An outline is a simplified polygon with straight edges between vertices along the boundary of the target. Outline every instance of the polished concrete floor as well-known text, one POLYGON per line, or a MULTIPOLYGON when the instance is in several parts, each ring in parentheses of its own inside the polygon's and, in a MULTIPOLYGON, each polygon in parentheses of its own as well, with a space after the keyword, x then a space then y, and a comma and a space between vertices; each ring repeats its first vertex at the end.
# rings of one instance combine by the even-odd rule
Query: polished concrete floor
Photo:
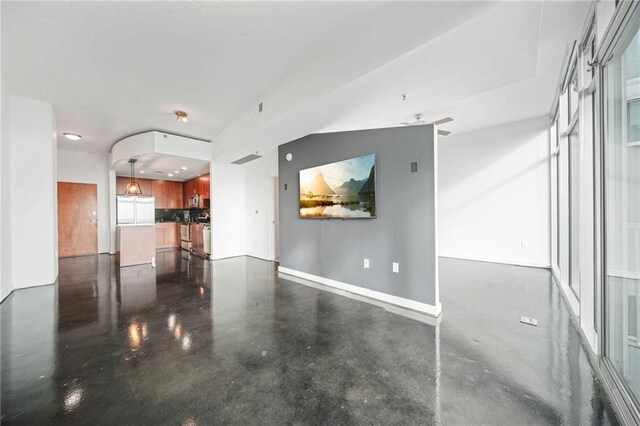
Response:
POLYGON ((250 258, 236 258, 210 263, 197 258, 185 259, 177 252, 160 252, 157 270, 147 266, 119 269, 108 255, 62 259, 58 285, 17 291, 1 304, 1 407, 3 424, 264 424, 394 424, 497 425, 559 424, 583 425, 615 423, 558 292, 545 270, 445 259, 440 259, 442 317, 430 324, 388 312, 383 308, 277 277, 274 264, 250 258), (539 319, 538 328, 519 323, 521 314, 539 319))

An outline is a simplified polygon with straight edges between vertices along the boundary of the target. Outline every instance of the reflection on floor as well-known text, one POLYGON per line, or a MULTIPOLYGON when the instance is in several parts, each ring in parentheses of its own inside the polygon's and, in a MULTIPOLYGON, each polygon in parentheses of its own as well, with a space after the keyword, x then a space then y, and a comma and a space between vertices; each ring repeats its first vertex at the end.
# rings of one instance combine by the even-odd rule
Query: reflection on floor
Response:
POLYGON ((557 289, 552 285, 549 271, 446 259, 440 260, 443 316, 434 326, 387 312, 383 308, 278 278, 273 263, 242 257, 210 263, 197 258, 183 259, 178 252, 159 253, 157 270, 146 266, 119 269, 108 255, 61 260, 59 285, 17 291, 1 305, 2 333, 2 423, 39 424, 65 423, 104 424, 416 424, 606 424, 615 421, 605 402, 557 289), (538 318, 538 328, 519 324, 520 314, 538 318))
POLYGON ((628 388, 635 397, 640 401, 640 318, 637 313, 640 309, 640 280, 632 278, 608 275, 606 284, 608 309, 608 357, 617 372, 626 383, 628 388))

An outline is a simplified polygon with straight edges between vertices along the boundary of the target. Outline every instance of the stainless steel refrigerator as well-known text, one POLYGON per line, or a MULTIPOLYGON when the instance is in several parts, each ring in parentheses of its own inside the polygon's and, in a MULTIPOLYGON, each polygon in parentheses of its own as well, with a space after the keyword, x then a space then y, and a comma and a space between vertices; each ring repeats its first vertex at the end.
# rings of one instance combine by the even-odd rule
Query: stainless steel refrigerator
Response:
POLYGON ((150 196, 117 196, 117 225, 151 225, 155 223, 155 198, 150 196))

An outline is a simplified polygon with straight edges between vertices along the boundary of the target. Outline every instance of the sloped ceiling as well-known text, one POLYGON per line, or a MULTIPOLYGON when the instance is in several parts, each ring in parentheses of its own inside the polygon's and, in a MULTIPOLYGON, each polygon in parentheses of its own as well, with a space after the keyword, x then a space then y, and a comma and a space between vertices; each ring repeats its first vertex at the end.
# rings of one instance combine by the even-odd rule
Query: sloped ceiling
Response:
POLYGON ((542 115, 550 102, 566 41, 576 37, 589 6, 583 2, 517 2, 511 3, 455 2, 2 2, 2 81, 4 92, 46 101, 54 105, 60 132, 75 132, 84 135, 80 143, 60 139, 60 148, 107 153, 114 142, 132 133, 156 129, 214 141, 214 157, 221 161, 232 161, 253 152, 265 150, 312 132, 391 126, 410 119, 415 112, 424 112, 428 119, 450 114, 457 120, 449 126, 455 131, 465 131, 512 117, 542 115), (172 113, 179 109, 190 113, 189 123, 178 123, 172 113), (264 102, 264 113, 256 112, 259 101, 264 102), (399 101, 402 93, 409 95, 407 101, 399 101))

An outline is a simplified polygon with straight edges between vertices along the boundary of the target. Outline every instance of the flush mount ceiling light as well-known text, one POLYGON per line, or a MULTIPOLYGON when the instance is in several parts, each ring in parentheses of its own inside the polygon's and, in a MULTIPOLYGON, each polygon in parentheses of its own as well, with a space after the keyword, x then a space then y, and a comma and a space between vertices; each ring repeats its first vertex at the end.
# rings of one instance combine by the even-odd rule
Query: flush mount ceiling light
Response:
POLYGON ((180 172, 176 170, 175 172, 174 170, 174 174, 179 174, 180 172))
POLYGON ((182 111, 175 111, 175 114, 178 121, 183 122, 187 122, 188 120, 188 115, 186 112, 182 111))
POLYGON ((71 133, 63 133, 63 134, 67 139, 75 141, 80 140, 82 136, 77 134, 71 133))
POLYGON ((187 167, 183 166, 182 165, 181 170, 187 170, 187 167))
POLYGON ((136 159, 129 159, 129 163, 131 167, 131 177, 130 182, 127 186, 125 190, 125 195, 131 196, 135 196, 142 195, 142 191, 139 183, 135 181, 135 167, 136 159))
POLYGON ((174 175, 170 173, 166 176, 171 177, 175 176, 174 175))
POLYGON ((138 172, 142 174, 143 174, 147 173, 146 172, 142 170, 140 171, 138 172))

